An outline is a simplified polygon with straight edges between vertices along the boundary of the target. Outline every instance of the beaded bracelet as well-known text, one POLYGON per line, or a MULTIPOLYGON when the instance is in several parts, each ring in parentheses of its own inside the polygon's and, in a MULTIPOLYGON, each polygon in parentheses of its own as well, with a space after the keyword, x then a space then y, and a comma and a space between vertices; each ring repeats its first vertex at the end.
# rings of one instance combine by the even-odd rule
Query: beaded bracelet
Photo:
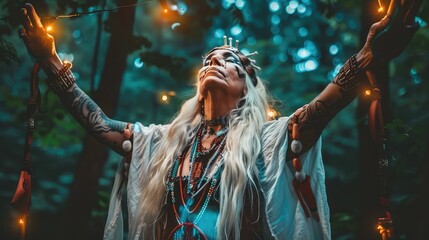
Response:
POLYGON ((339 72, 337 77, 334 79, 332 83, 337 85, 341 87, 341 91, 344 92, 348 91, 355 88, 358 83, 357 74, 362 70, 358 68, 358 64, 356 58, 356 54, 354 54, 344 65, 339 72))
POLYGON ((59 93, 59 92, 68 90, 76 81, 76 79, 72 72, 70 70, 72 66, 71 62, 67 61, 63 61, 63 66, 58 73, 54 76, 50 78, 49 79, 48 77, 47 84, 51 90, 52 89, 55 93, 59 93))

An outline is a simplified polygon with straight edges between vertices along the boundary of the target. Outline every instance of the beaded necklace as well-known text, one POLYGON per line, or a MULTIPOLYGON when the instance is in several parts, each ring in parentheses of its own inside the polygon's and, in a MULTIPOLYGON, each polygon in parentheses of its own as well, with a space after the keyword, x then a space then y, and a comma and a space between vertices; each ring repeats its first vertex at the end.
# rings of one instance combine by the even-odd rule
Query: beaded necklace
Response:
POLYGON ((185 177, 187 180, 186 192, 184 188, 181 177, 179 177, 180 201, 188 213, 192 213, 200 209, 197 215, 193 221, 187 220, 183 221, 178 214, 176 207, 176 202, 175 183, 174 178, 180 173, 181 175, 183 168, 183 163, 186 158, 186 154, 189 148, 185 149, 182 155, 175 159, 171 172, 169 173, 167 185, 167 192, 170 193, 173 211, 178 225, 170 232, 168 239, 192 239, 195 230, 202 239, 207 239, 203 231, 197 225, 205 211, 217 185, 220 176, 223 159, 223 154, 221 154, 224 148, 226 141, 227 128, 222 131, 213 141, 210 148, 206 151, 202 151, 201 139, 206 125, 202 123, 190 148, 190 165, 189 174, 185 177), (197 201, 197 203, 192 209, 194 199, 202 190, 203 192, 197 201), (206 165, 203 171, 203 165, 204 161, 206 165), (196 175, 200 176, 197 182, 196 175))
MULTIPOLYGON (((214 126, 222 126, 223 128, 221 131, 228 125, 230 117, 229 115, 223 116, 221 116, 217 118, 211 119, 209 120, 205 119, 204 115, 202 115, 202 122, 204 126, 204 130, 205 129, 207 129, 207 132, 204 132, 211 135, 215 135, 215 131, 213 127, 214 126)), ((220 135, 219 131, 218 133, 217 131, 216 135, 220 135)))

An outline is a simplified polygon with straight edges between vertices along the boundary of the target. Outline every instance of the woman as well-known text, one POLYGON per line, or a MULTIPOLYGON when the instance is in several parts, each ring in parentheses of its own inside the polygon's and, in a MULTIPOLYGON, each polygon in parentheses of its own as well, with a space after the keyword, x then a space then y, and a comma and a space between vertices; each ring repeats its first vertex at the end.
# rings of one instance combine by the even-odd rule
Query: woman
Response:
MULTIPOLYGON (((48 84, 78 121, 97 139, 125 157, 118 171, 114 186, 104 238, 109 239, 122 239, 121 194, 122 183, 128 180, 127 193, 130 239, 330 239, 329 213, 324 184, 324 171, 321 157, 319 135, 328 122, 356 96, 358 87, 364 80, 364 70, 370 70, 376 61, 371 46, 375 38, 390 22, 390 15, 371 27, 366 43, 360 52, 349 59, 335 78, 313 101, 296 111, 292 117, 267 122, 267 104, 264 84, 257 78, 255 62, 241 52, 230 42, 212 50, 205 56, 198 78, 196 95, 184 103, 177 118, 169 125, 156 125, 144 126, 139 123, 131 124, 110 119, 103 112, 76 84, 68 63, 62 63, 56 53, 53 37, 46 33, 34 9, 29 3, 22 9, 23 28, 19 32, 31 55, 41 63, 48 77, 48 84), (126 166, 125 173, 121 166, 126 166)), ((409 5, 401 12, 404 21, 399 29, 414 23, 413 17, 417 10, 409 5)), ((399 53, 406 46, 407 40, 395 47, 399 53)))

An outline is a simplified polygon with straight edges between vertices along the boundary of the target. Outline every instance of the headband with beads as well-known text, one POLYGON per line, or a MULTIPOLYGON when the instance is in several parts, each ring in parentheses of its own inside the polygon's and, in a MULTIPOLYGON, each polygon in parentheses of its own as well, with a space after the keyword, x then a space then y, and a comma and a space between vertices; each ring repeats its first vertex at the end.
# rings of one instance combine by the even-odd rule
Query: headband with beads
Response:
POLYGON ((227 38, 227 36, 223 36, 224 44, 223 46, 213 48, 213 49, 208 52, 205 56, 209 55, 212 52, 216 50, 221 50, 221 49, 230 51, 236 54, 239 58, 242 65, 244 69, 249 75, 251 78, 253 85, 256 86, 258 81, 255 70, 260 70, 260 67, 256 65, 256 61, 253 59, 248 58, 252 56, 259 54, 258 53, 257 51, 247 54, 242 53, 238 48, 239 43, 239 39, 235 41, 235 46, 233 46, 233 40, 230 36, 230 38, 227 38))

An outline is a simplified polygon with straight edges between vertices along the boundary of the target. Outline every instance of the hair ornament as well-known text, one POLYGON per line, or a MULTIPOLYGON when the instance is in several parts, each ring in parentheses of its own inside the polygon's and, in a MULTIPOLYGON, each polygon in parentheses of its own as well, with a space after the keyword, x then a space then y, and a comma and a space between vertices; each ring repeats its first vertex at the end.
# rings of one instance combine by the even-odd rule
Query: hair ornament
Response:
MULTIPOLYGON (((247 57, 249 57, 254 56, 259 54, 257 53, 259 52, 255 51, 254 52, 246 54, 244 55, 247 57)), ((252 60, 250 61, 254 61, 256 60, 252 60)))
POLYGON ((253 85, 256 86, 258 81, 258 79, 256 75, 256 71, 258 71, 262 68, 256 65, 256 61, 253 59, 248 58, 258 54, 258 52, 256 51, 249 53, 246 54, 242 52, 238 49, 239 45, 239 40, 235 40, 235 44, 233 46, 233 38, 231 37, 228 38, 225 34, 223 37, 223 46, 215 47, 204 56, 203 57, 203 61, 207 55, 212 52, 219 49, 223 49, 228 50, 235 53, 236 54, 240 57, 240 61, 245 70, 250 76, 252 80, 253 85))

